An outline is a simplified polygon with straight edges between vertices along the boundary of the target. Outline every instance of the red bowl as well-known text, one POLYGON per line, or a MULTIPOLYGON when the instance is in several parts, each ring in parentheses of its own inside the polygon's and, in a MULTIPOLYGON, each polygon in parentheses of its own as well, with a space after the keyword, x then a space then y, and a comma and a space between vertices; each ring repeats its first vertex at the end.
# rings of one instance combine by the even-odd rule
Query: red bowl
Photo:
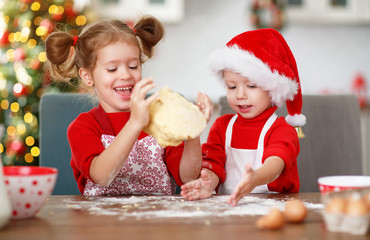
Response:
POLYGON ((48 167, 28 166, 4 166, 3 169, 4 175, 9 176, 34 176, 38 175, 57 174, 58 172, 58 170, 54 168, 48 167))
POLYGON ((346 190, 370 187, 370 176, 352 175, 343 175, 339 176, 330 176, 320 177, 318 180, 319 188, 321 193, 325 193, 329 192, 346 190))
POLYGON ((45 203, 47 198, 53 191, 58 173, 57 169, 48 167, 28 166, 4 166, 3 169, 5 185, 12 207, 12 219, 21 219, 33 217, 42 207, 45 203))

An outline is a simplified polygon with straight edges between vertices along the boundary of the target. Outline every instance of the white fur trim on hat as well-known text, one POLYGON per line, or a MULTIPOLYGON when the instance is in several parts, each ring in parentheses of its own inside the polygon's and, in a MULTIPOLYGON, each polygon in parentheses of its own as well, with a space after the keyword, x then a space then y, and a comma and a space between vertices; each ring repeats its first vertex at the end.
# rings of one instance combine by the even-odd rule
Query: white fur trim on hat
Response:
POLYGON ((248 78, 250 82, 255 84, 265 90, 269 91, 272 101, 276 106, 281 107, 286 100, 292 100, 298 91, 298 85, 295 79, 291 79, 280 73, 277 70, 271 71, 270 67, 250 52, 239 48, 237 45, 230 47, 224 47, 215 51, 211 56, 209 60, 208 65, 212 72, 216 74, 222 81, 223 77, 223 70, 227 70, 241 74, 243 76, 248 78))
POLYGON ((302 114, 294 114, 293 116, 291 115, 287 115, 285 119, 286 119, 287 123, 291 125, 292 126, 301 126, 305 125, 306 121, 306 117, 302 114))

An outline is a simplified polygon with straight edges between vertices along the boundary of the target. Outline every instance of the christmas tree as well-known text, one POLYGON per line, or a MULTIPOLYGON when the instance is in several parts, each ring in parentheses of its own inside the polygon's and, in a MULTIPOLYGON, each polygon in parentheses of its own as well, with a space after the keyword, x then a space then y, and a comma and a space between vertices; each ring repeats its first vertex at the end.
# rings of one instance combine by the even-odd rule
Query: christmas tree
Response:
POLYGON ((73 1, 69 0, 3 0, 0 4, 0 140, 0 153, 4 165, 38 165, 38 159, 40 151, 38 146, 39 134, 38 109, 41 96, 48 91, 70 91, 66 86, 52 84, 48 75, 43 72, 43 65, 46 60, 44 42, 50 33, 61 26, 72 34, 77 36, 81 29, 87 22, 86 16, 73 9, 73 1))

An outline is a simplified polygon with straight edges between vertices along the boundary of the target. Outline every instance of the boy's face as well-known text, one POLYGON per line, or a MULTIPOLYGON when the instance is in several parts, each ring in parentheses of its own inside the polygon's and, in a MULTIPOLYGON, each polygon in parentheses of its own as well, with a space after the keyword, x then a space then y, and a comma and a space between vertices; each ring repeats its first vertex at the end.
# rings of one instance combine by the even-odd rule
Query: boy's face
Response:
POLYGON ((262 89, 249 81, 248 78, 244 77, 240 74, 225 70, 223 72, 224 76, 224 80, 227 87, 227 96, 228 102, 231 108, 236 112, 246 119, 250 119, 254 118, 258 116, 268 108, 272 106, 271 98, 268 91, 262 89))

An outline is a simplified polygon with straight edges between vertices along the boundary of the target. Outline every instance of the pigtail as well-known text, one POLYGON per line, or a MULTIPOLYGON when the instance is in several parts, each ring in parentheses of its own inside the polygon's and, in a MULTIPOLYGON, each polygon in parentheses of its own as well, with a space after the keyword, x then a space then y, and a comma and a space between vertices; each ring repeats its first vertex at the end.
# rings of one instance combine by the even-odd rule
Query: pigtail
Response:
POLYGON ((153 50, 155 45, 163 38, 164 34, 164 28, 160 21, 155 18, 151 16, 145 16, 139 20, 135 25, 134 28, 136 32, 136 36, 138 36, 140 40, 143 54, 144 54, 149 58, 151 58, 153 54, 153 50))
POLYGON ((45 45, 46 49, 46 55, 48 60, 46 65, 53 79, 57 81, 68 82, 71 78, 75 78, 77 75, 77 68, 75 65, 75 61, 76 53, 75 49, 78 44, 73 36, 67 33, 59 31, 57 31, 50 34, 46 41, 45 45))

